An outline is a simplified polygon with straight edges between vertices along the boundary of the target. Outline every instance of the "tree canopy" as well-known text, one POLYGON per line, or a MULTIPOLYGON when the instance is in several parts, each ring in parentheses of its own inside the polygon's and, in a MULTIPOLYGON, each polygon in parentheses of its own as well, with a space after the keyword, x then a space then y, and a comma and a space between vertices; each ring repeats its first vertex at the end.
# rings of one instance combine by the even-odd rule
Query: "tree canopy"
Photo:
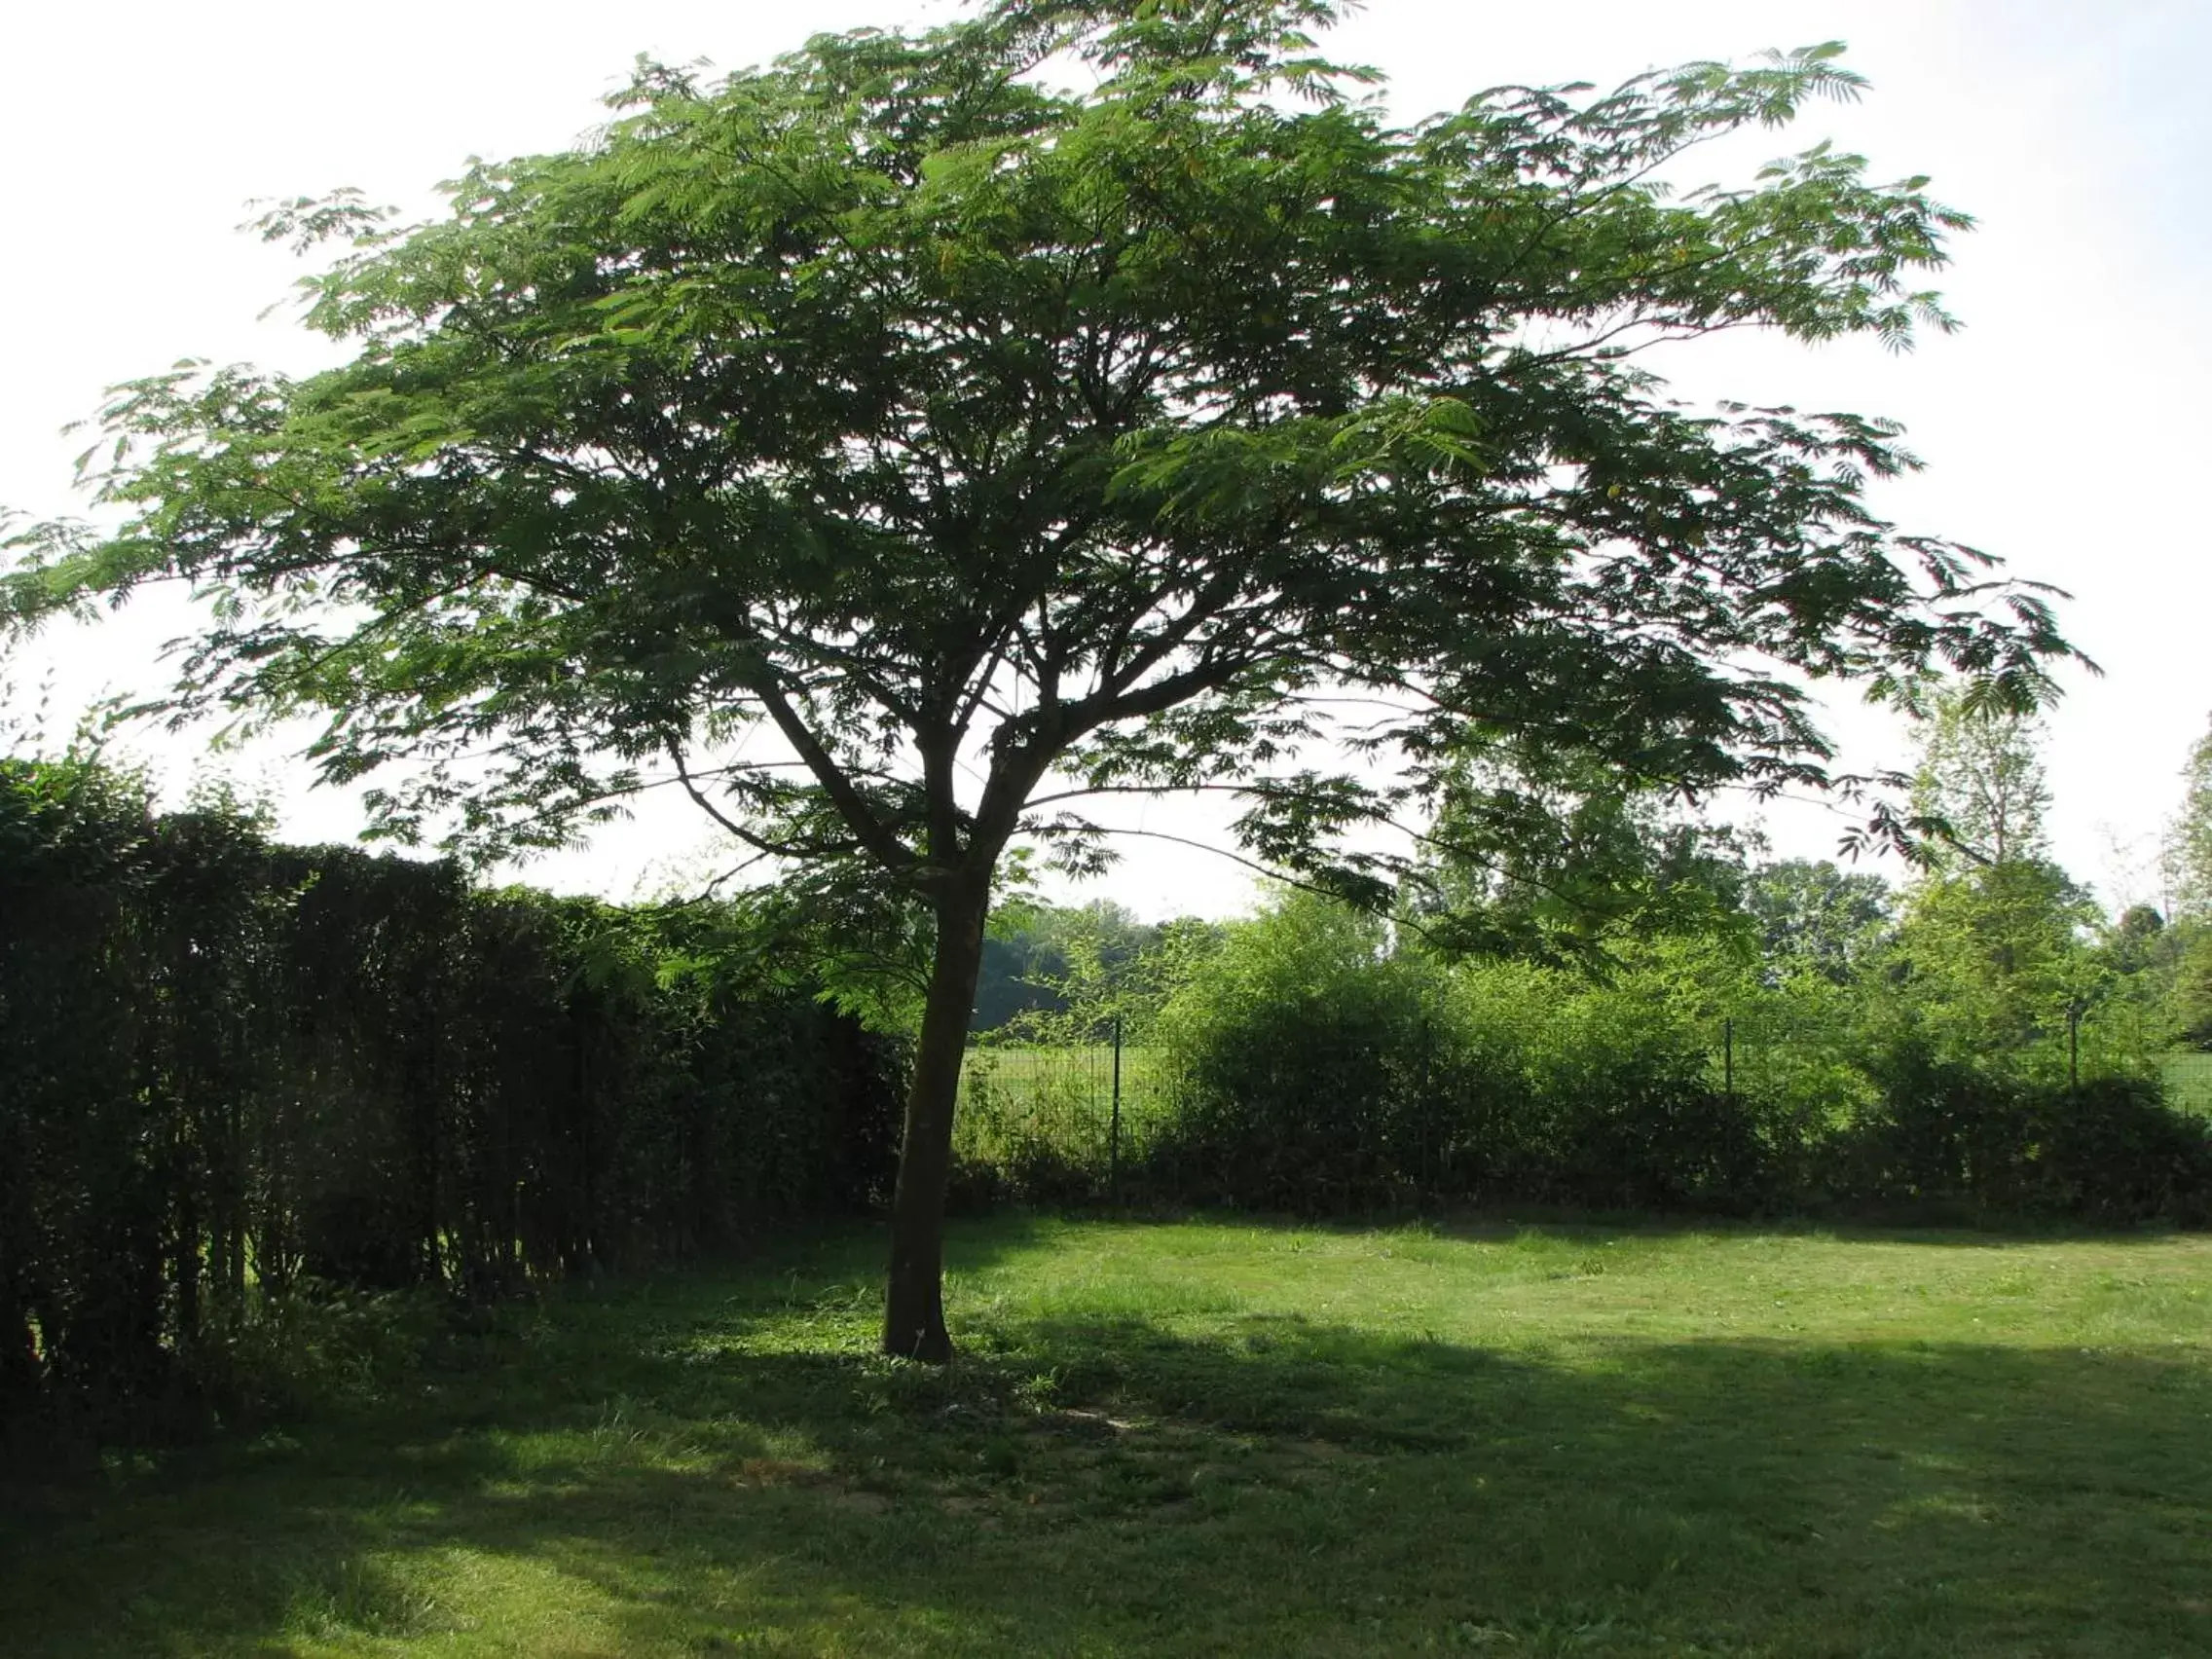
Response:
POLYGON ((1965 216, 1821 143, 1733 185, 1673 191, 1663 175, 1701 142, 1860 89, 1833 47, 1641 75, 1615 89, 1494 87, 1433 118, 1395 123, 1366 75, 1315 55, 1339 0, 996 0, 925 34, 859 30, 723 79, 645 63, 603 131, 564 152, 468 167, 438 221, 401 227, 344 192, 273 212, 267 234, 343 250, 308 286, 308 322, 352 348, 347 364, 301 380, 195 363, 119 389, 88 476, 119 527, 31 526, 5 608, 26 618, 178 577, 208 603, 169 708, 324 716, 313 756, 329 780, 368 779, 376 830, 495 852, 565 839, 664 777, 785 870, 913 900, 934 918, 935 954, 897 1199, 888 1347, 941 1356, 937 1231, 960 1055, 994 870, 1016 837, 1041 839, 1080 868, 1101 855, 1084 796, 1165 789, 1233 790, 1249 858, 1372 899, 1396 866, 1346 831, 1422 810, 1468 757, 1500 745, 1581 759, 1668 792, 1836 786, 1805 684, 1842 677, 1890 691, 1936 666, 1966 675, 1996 707, 2032 707, 2064 646, 2043 597, 1960 544, 1899 532, 1868 507, 1867 483, 1916 466, 1894 425, 1859 415, 1675 402, 1644 350, 1743 327, 1903 344, 1951 320, 1923 283, 1965 216))
POLYGON ((1457 957, 1510 956, 1531 961, 1568 963, 1603 974, 1611 967, 1613 946, 1640 939, 1725 930, 1743 902, 1745 836, 1672 807, 1661 787, 1623 775, 1622 769, 1570 751, 1560 755, 1496 755, 1471 760, 1443 781, 1418 866, 1402 882, 1400 914, 1433 949, 1457 957))
POLYGON ((1761 953, 1772 974, 1812 973, 1837 983, 1847 983, 1879 950, 1892 918, 1892 897, 1887 883, 1875 873, 1840 871, 1832 863, 1789 860, 1767 865, 1752 872, 1744 889, 1745 906, 1759 927, 1761 953))

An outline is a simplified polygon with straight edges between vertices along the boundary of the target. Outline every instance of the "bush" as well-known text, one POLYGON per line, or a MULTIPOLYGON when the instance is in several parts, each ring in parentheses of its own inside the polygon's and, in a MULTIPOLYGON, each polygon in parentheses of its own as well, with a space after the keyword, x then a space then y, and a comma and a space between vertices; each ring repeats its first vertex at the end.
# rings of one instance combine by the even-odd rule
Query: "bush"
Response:
MULTIPOLYGON (((958 1211, 977 1213, 1009 1201, 1041 1208, 1063 1208, 1107 1197, 1106 1126, 1090 1109, 1090 1094, 1074 1073, 1007 1077, 1001 1069, 1009 1053, 984 1050, 971 1054, 964 1068, 948 1205, 958 1211)), ((1013 1051, 1025 1060, 1052 1051, 1013 1051)))
MULTIPOLYGON (((1844 1208, 1932 1217, 2062 1217, 2105 1223, 2203 1222, 2212 1206, 2212 1149, 2206 1125, 2167 1109, 2156 1081, 2117 1075, 2075 1088, 1934 1057, 1914 1023, 1851 1017, 1834 984, 1722 982, 1722 996, 1660 960, 1604 984, 1549 968, 1504 963, 1448 966, 1392 949, 1382 925, 1304 896, 1233 932, 1218 954, 1195 967, 1168 1004, 1159 1033, 1176 1088, 1171 1114, 1139 1179, 1180 1199, 1290 1212, 1346 1213, 1434 1203, 1535 1202, 1590 1208, 1735 1214, 1844 1208), (1721 1018, 1737 1021, 1744 1042, 1733 1087, 1723 1087, 1715 1051, 1721 1018)), ((1007 1176, 1014 1197, 1048 1183, 1007 1176)))
POLYGON ((309 1280, 280 1296, 260 1299, 241 1308, 225 1307, 201 1332, 192 1357, 205 1402, 219 1402, 221 1419, 247 1425, 386 1397, 417 1375, 429 1348, 450 1323, 451 1304, 431 1290, 371 1291, 309 1280))
POLYGON ((1186 1172, 1201 1199, 1265 1208, 1337 1210, 1378 1207, 1416 1197, 1422 1166, 1439 1156, 1448 1137, 1433 1070, 1436 1051, 1434 975, 1412 960, 1385 957, 1380 924, 1302 895, 1234 935, 1217 954, 1198 966, 1162 1014, 1157 1038, 1170 1052, 1181 1080, 1176 1114, 1152 1157, 1186 1172))
POLYGON ((2096 1080, 2075 1087, 2021 1083, 1909 1054, 1889 1062, 1881 1104, 1833 1139, 1827 1161, 1834 1195, 1847 1201, 1882 1207, 1937 1205, 1984 1216, 2064 1218, 2120 1225, 2157 1221, 2198 1226, 2212 1219, 2212 1127, 2169 1108, 2157 1082, 2127 1078, 2096 1080))
POLYGON ((1508 1198, 1606 1207, 1745 1209, 1768 1195, 1785 1132, 1757 1103, 1715 1088, 1697 1034, 1629 993, 1597 987, 1555 971, 1511 965, 1456 970, 1408 954, 1388 954, 1382 926, 1315 901, 1298 898, 1234 936, 1170 1003, 1162 1027, 1183 1090, 1161 1157, 1178 1169, 1201 1171, 1195 1197, 1244 1206, 1324 1212, 1508 1198))
POLYGON ((1714 1074, 1707 1034, 1670 1001, 1634 982, 1605 986, 1556 971, 1506 965, 1460 969, 1454 977, 1473 1027, 1510 1038, 1523 1081, 1516 1112, 1493 1122, 1490 1137, 1502 1167, 1490 1195, 1609 1208, 1748 1210, 1771 1203, 1784 1150, 1790 1142, 1786 1117, 1764 1100, 1720 1087, 1714 1074))

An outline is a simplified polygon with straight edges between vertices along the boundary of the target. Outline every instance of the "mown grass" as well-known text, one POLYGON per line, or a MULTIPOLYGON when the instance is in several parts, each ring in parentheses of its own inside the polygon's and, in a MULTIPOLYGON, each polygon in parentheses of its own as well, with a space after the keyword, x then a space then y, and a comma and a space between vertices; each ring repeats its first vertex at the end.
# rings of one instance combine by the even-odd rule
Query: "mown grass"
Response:
POLYGON ((454 1346, 382 1407, 89 1480, 12 1490, 0 1527, 0 1647, 13 1654, 315 1655, 1037 1654, 2169 1655, 2212 1652, 2212 1238, 2044 1239, 1545 1227, 1332 1231, 1248 1224, 1053 1223, 1007 1219, 959 1231, 950 1299, 967 1352, 944 1374, 872 1358, 874 1236, 843 1234, 793 1245, 743 1272, 579 1291, 454 1346))

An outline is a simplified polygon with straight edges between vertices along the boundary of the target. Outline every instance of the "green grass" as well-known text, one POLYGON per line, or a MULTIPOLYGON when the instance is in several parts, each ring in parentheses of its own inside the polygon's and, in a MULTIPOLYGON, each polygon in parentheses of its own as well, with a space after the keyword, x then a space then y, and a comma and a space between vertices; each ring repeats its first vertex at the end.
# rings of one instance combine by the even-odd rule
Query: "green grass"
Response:
POLYGON ((2054 1239, 1570 1228, 1358 1232, 1240 1225, 997 1222, 959 1231, 950 1304, 967 1353, 944 1375, 872 1358, 874 1235, 828 1235, 736 1272, 579 1291, 454 1346, 381 1408, 75 1482, 0 1493, 0 1647, 12 1654, 502 1655, 891 1654, 2114 1655, 2212 1654, 2212 1237, 2054 1239))

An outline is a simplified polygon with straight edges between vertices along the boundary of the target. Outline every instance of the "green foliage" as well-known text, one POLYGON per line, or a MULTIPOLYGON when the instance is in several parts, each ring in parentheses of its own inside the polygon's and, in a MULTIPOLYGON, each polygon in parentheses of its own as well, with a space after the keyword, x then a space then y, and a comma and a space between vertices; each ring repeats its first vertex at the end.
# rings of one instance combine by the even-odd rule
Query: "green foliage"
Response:
POLYGON ((1095 1049, 1014 1049, 971 1050, 963 1070, 961 1112, 955 1142, 956 1166, 950 1198, 955 1207, 980 1212, 1007 1201, 1053 1209, 1110 1198, 1111 1116, 1093 1109, 1101 1091, 1095 1049))
POLYGON ((1066 974, 1067 960, 1057 939, 1059 911, 1055 907, 1022 901, 999 904, 991 913, 985 935, 971 1025, 976 1032, 997 1030, 1028 1012, 1064 1006, 1053 984, 1066 974))
POLYGON ((1140 1172, 1153 1163, 1172 1130, 1182 1093, 1172 1055, 1154 1043, 1114 1045, 1110 1032, 1098 1043, 1010 1046, 1001 1042, 970 1048, 963 1066, 961 1110, 955 1135, 955 1200, 969 1209, 984 1209, 999 1201, 1053 1206, 1123 1199, 1170 1190, 1140 1172))
POLYGON ((1198 963, 1220 946, 1222 927, 1191 916, 1150 926, 1138 924, 1127 909, 1103 899, 1070 911, 1036 906, 1001 919, 993 931, 1027 945, 1033 965, 1023 983, 1037 1001, 1004 1022, 994 1041, 1078 1045, 1107 1041, 1117 1030, 1124 1044, 1146 1043, 1165 1002, 1198 963))
POLYGON ((1690 796, 1717 787, 1838 789, 1804 683, 1842 676, 1896 694, 1939 667, 1995 708, 2036 707, 2066 645, 2041 587, 1990 578, 1984 554, 1898 530, 1868 507, 1868 484, 1918 465, 1884 421, 1736 404, 1695 414, 1671 396, 1641 349, 1749 327, 1814 341, 1954 326, 1926 281, 1968 220, 1914 178, 1870 183, 1863 159, 1819 142, 1735 184, 1680 189, 1675 164, 1691 149, 1859 88, 1832 49, 1642 74, 1613 89, 1498 87, 1405 127, 1308 37, 1342 15, 1336 0, 991 0, 928 32, 824 35, 771 65, 720 78, 642 63, 608 129, 573 150, 466 167, 438 221, 394 229, 350 196, 294 203, 264 221, 271 238, 351 245, 309 285, 308 320, 352 355, 303 381, 193 364, 117 389, 86 471, 113 532, 49 523, 17 533, 0 615, 32 620, 178 577, 208 605, 169 708, 321 719, 313 754, 327 779, 361 781, 379 832, 490 851, 569 839, 660 774, 771 862, 823 867, 839 895, 933 909, 937 926, 897 1217, 898 1341, 947 1353, 932 1262, 982 924, 1003 857, 1022 838, 1095 869, 1105 833, 1079 803, 1094 794, 1220 789, 1242 801, 1235 832, 1255 860, 1380 907, 1408 864, 1362 847, 1358 832, 1433 802, 1469 748, 1504 741, 1690 796))
POLYGON ((1073 909, 1030 900, 1016 900, 996 907, 988 924, 972 1025, 976 1031, 1028 1031, 1039 1016, 1060 1019, 1083 1005, 1095 1022, 1112 1016, 1098 1005, 1131 961, 1152 944, 1156 932, 1138 925, 1132 912, 1109 900, 1096 900, 1073 909))
POLYGON ((1907 898, 1882 968, 1893 992, 1884 1011, 1889 1055, 1921 1057, 1995 1079, 2066 1084, 2081 1070, 2081 1032, 2088 1033, 2090 1074, 2152 1077, 2164 1040, 2145 987, 2130 980, 2149 962, 2151 930, 2140 915, 2115 935, 2093 899, 2046 857, 2044 820, 2050 798, 2040 753, 2045 733, 2033 718, 1978 699, 1969 686, 1936 687, 1928 703, 1915 805, 1943 834, 1907 898))
POLYGON ((1772 1206, 1789 1172, 1769 1099, 1725 1088, 1712 1060, 1717 1022, 1693 1000, 1672 994, 1665 976, 1646 970, 1602 983, 1571 974, 1492 965, 1460 971, 1454 979, 1474 1032, 1503 1040, 1504 1052, 1478 1056, 1478 1066, 1453 1077, 1454 1091, 1464 1098, 1502 1074, 1520 1083, 1478 1127, 1465 1161, 1478 1172, 1474 1193, 1608 1209, 1697 1209, 1717 1214, 1772 1206))
MULTIPOLYGON (((1444 962, 1431 950, 1398 949, 1382 922, 1307 894, 1290 895, 1185 974, 1153 1030, 1141 1129, 1124 1141, 1125 1187, 1160 1198, 1314 1213, 1528 1201, 1610 1210, 1764 1211, 1828 1210, 2195 1222, 2212 1202, 2204 1128, 2165 1105, 2157 1084, 2160 1033, 2140 1000, 2114 989, 2083 1007, 2076 1088, 2064 1024, 2007 1035, 1995 1022, 2014 1006, 1912 965, 1913 930, 1895 950, 1865 944, 1854 920, 1874 896, 1800 867, 1786 873, 1787 891, 1837 899, 1813 914, 1850 923, 1833 952, 1788 932, 1772 956, 1747 955, 1737 932, 1618 944, 1604 978, 1523 961, 1444 962)), ((972 1055, 970 1112, 990 1130, 962 1142, 973 1190, 1055 1204, 1102 1195, 1106 1093, 1075 1051, 1024 1050, 1018 1075, 972 1055)), ((1956 880, 2044 870, 2017 862, 1956 880)), ((1992 974, 1986 952, 1960 971, 1992 974)))
POLYGON ((1258 856, 1368 895, 1387 869, 1340 839, 1406 799, 1355 773, 1304 770, 1308 737, 1357 731, 1416 795, 1434 793, 1470 743, 1519 742, 1676 790, 1832 784, 1801 692, 1753 658, 1899 690, 1933 664, 1963 672, 1996 707, 2036 704, 2061 642, 2038 589, 1987 581, 1981 554, 1895 530, 1866 508, 1867 482, 1919 464, 1879 420, 1731 405, 1709 417, 1681 409, 1634 348, 1749 326, 1811 340, 1953 326, 1925 279, 1967 216, 1821 142, 1728 187, 1661 184, 1683 152, 1859 87, 1830 50, 1643 74, 1615 89, 1501 87, 1402 128, 1306 37, 1342 10, 1318 0, 1235 0, 1201 14, 1130 1, 997 0, 919 36, 863 30, 719 80, 645 63, 604 131, 572 150, 467 167, 437 221, 400 228, 346 193, 273 212, 267 235, 343 251, 309 286, 308 319, 353 356, 306 380, 190 365, 118 389, 87 477, 122 528, 26 527, 3 608, 28 619, 179 575, 210 604, 177 706, 325 716, 317 760, 341 781, 420 765, 369 796, 382 830, 492 850, 568 837, 659 767, 772 858, 864 862, 902 891, 973 903, 1017 833, 1092 860, 1097 828, 1033 794, 1050 771, 1091 791, 1225 787, 1245 797, 1239 835, 1258 856), (1400 706, 1378 724, 1330 697, 1348 685, 1400 706))
POLYGON ((1310 895, 1292 893, 1257 921, 1232 929, 1224 944, 1178 988, 1162 1014, 1158 1031, 1177 1072, 1182 1094, 1162 1158, 1195 1172, 1201 1192, 1219 1201, 1282 1209, 1351 1209, 1410 1197, 1424 1161, 1440 1152, 1428 1084, 1437 1045, 1433 969, 1387 951, 1383 923, 1310 895))
POLYGON ((297 1280, 284 1290, 237 1302, 222 1300, 209 1307, 191 1348, 192 1384, 231 1424, 252 1427, 379 1404, 419 1385, 426 1360, 457 1328, 452 1301, 428 1286, 405 1290, 368 1290, 326 1281, 297 1280))
POLYGON ((1743 887, 1744 905, 1759 928, 1759 950, 1769 977, 1779 982, 1814 973, 1837 985, 1849 985, 1866 969, 1885 941, 1894 909, 1888 883, 1875 873, 1840 871, 1831 862, 1780 861, 1755 869, 1743 887))
POLYGON ((2193 744, 2182 773, 2184 792, 2182 806, 2167 830, 2164 858, 2177 914, 2201 919, 2212 910, 2212 731, 2193 744))
POLYGON ((1462 758, 1445 782, 1420 868, 1408 886, 1404 913, 1424 945, 1452 958, 1512 957, 1604 971, 1628 941, 1674 936, 1708 936, 1742 927, 1743 837, 1691 818, 1630 768, 1595 764, 1585 756, 1499 744, 1462 758))
POLYGON ((1906 1054, 1886 1066, 1881 1102, 1824 1152, 1825 1180, 1841 1197, 1862 1203, 1927 1213, 1947 1204, 1973 1216, 2060 1217, 2113 1224, 2157 1221, 2202 1226, 2212 1222, 2212 1125, 2169 1109, 2156 1082, 2123 1077, 2096 1078, 2075 1088, 2022 1084, 1985 1071, 1906 1054))
POLYGON ((291 1385, 262 1367, 289 1355, 309 1392, 347 1368, 381 1312, 350 1318, 327 1295, 432 1289, 480 1301, 553 1276, 722 1248, 777 1221, 870 1202, 887 1187, 896 1054, 802 994, 760 978, 717 942, 729 921, 701 906, 641 913, 519 891, 473 893, 452 866, 269 844, 253 818, 220 807, 157 816, 139 783, 87 760, 0 763, 0 1420, 13 1429, 59 1418, 100 1428, 184 1426, 209 1413, 250 1413, 291 1385))
POLYGON ((1701 1032, 1674 1006, 1632 987, 1601 985, 1557 970, 1509 963, 1448 969, 1425 955, 1389 951, 1380 925, 1319 900, 1298 895, 1232 937, 1179 990, 1161 1025, 1182 1093, 1160 1158, 1218 1200, 1275 1209, 1344 1211, 1409 1203, 1511 1198, 1607 1207, 1737 1207, 1762 1192, 1765 1151, 1750 1103, 1714 1086, 1701 1032))
POLYGON ((2180 925, 2173 931, 2175 951, 2163 1008, 2164 1025, 2180 1043, 2202 1051, 2212 1051, 2212 928, 2199 921, 2180 925))
MULTIPOLYGON (((1908 895, 1889 964, 1899 981, 1897 1011, 1919 1034, 1917 1041, 1937 1058, 2008 1075, 2063 1083, 2069 1072, 2069 1020, 2097 1006, 2113 990, 2113 972, 2092 946, 2092 930, 2103 918, 2088 896, 2052 864, 2014 858, 1950 874, 1934 872, 1908 895)), ((2095 1028, 2112 1036, 2116 1025, 2108 1019, 2095 1028)), ((2152 1049, 2135 1056, 2147 1066, 2152 1049)))

